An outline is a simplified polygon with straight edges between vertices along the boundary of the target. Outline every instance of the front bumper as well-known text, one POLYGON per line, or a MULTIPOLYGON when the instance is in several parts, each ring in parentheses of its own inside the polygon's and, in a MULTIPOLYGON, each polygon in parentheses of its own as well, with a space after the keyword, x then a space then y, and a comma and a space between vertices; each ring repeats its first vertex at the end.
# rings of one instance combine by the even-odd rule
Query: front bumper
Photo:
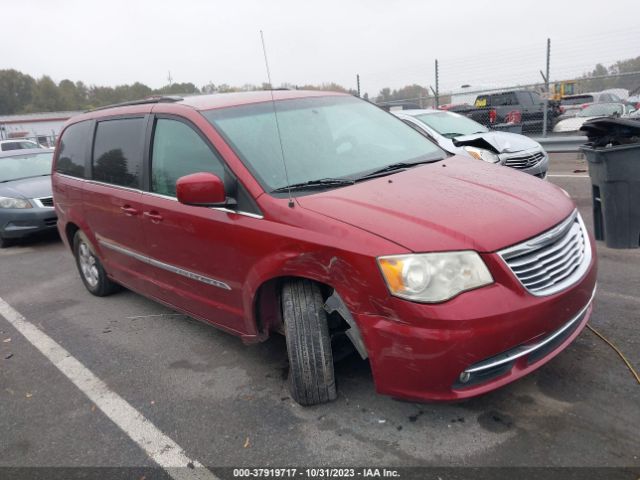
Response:
POLYGON ((519 170, 525 173, 532 175, 542 179, 545 179, 547 175, 549 160, 547 154, 539 163, 529 168, 519 170))
POLYGON ((508 167, 537 177, 545 180, 547 174, 549 162, 548 154, 540 149, 534 149, 529 151, 521 152, 517 152, 511 155, 516 156, 526 154, 532 154, 537 153, 542 151, 544 153, 544 157, 537 163, 529 167, 525 168, 515 168, 505 164, 509 155, 504 154, 499 154, 500 162, 501 164, 508 167))
POLYGON ((36 208, 26 209, 0 209, 0 236, 7 239, 15 239, 24 237, 39 232, 51 230, 56 228, 57 216, 54 208, 36 208))
POLYGON ((596 280, 596 262, 594 253, 588 270, 579 282, 559 293, 544 297, 537 297, 526 292, 513 275, 501 265, 495 254, 483 255, 497 283, 461 295, 440 305, 425 305, 394 299, 394 316, 368 314, 354 315, 362 334, 369 356, 377 392, 391 396, 421 401, 454 401, 483 394, 516 380, 543 365, 569 345, 583 329, 590 317, 596 280), (465 382, 460 381, 466 371, 469 375, 465 382))

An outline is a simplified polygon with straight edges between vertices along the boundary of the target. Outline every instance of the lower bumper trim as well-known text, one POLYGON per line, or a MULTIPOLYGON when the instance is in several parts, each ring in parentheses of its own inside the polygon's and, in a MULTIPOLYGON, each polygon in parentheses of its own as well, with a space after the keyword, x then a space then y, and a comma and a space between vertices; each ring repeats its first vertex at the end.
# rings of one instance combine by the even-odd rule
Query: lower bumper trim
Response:
POLYGON ((457 381, 453 388, 463 388, 490 380, 509 371, 513 366, 517 359, 527 356, 527 364, 532 364, 541 359, 556 348, 575 331, 582 321, 596 293, 595 287, 590 298, 581 311, 560 328, 534 344, 519 346, 472 365, 464 370, 461 375, 465 382, 457 381))

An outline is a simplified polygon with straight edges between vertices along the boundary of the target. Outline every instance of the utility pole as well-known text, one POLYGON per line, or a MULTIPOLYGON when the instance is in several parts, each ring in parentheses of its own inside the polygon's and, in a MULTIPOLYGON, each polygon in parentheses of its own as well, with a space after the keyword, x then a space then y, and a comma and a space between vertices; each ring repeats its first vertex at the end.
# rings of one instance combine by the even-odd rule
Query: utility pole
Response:
POLYGON ((550 74, 550 51, 551 45, 550 38, 547 39, 546 64, 546 71, 543 77, 545 84, 545 90, 546 94, 544 98, 543 125, 543 129, 542 133, 543 137, 547 137, 548 119, 548 113, 550 90, 549 78, 550 74))
POLYGON ((169 87, 171 87, 173 78, 172 80, 171 72, 169 71, 168 70, 168 75, 167 80, 168 78, 169 87))
POLYGON ((357 85, 357 96, 360 97, 361 97, 360 82, 360 78, 359 74, 356 75, 357 85))
POLYGON ((439 106, 439 72, 438 61, 436 58, 435 63, 435 100, 436 108, 440 107, 439 106))

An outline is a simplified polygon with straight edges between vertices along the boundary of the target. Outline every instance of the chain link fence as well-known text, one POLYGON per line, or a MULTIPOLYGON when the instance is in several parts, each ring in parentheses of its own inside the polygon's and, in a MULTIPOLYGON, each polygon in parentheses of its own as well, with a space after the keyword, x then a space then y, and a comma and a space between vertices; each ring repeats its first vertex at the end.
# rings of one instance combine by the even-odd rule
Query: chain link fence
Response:
POLYGON ((427 86, 413 85, 400 90, 383 89, 374 101, 385 109, 392 110, 434 108, 458 113, 468 117, 487 128, 525 134, 534 137, 580 135, 579 127, 589 118, 606 116, 640 118, 640 58, 636 47, 640 42, 640 32, 636 29, 596 35, 555 43, 550 39, 544 44, 515 49, 498 49, 488 52, 457 58, 435 60, 431 68, 431 81, 427 86))

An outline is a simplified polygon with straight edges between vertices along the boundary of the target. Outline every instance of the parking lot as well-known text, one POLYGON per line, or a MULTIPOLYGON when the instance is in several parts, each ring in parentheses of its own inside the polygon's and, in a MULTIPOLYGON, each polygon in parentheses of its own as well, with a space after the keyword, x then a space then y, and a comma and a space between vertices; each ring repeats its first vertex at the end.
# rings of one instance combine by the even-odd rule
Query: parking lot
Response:
MULTIPOLYGON (((482 397, 455 404, 416 404, 376 395, 368 364, 353 355, 337 364, 338 401, 305 409, 290 399, 286 384, 287 364, 284 338, 274 336, 264 344, 245 346, 240 340, 128 291, 104 298, 93 297, 84 289, 70 253, 54 235, 25 242, 0 251, 0 298, 62 347, 163 434, 184 450, 185 456, 208 466, 366 465, 405 466, 533 466, 640 467, 640 387, 614 350, 586 329, 567 350, 528 377, 482 397)), ((147 451, 133 440, 137 432, 120 428, 111 420, 113 411, 104 412, 8 321, 0 315, 0 432, 0 466, 154 466, 147 451)), ((640 250, 612 250, 599 243, 598 291, 591 325, 619 347, 634 366, 640 365, 640 250)), ((575 200, 588 226, 592 229, 590 187, 585 162, 575 154, 552 154, 549 180, 567 190, 575 200)))

